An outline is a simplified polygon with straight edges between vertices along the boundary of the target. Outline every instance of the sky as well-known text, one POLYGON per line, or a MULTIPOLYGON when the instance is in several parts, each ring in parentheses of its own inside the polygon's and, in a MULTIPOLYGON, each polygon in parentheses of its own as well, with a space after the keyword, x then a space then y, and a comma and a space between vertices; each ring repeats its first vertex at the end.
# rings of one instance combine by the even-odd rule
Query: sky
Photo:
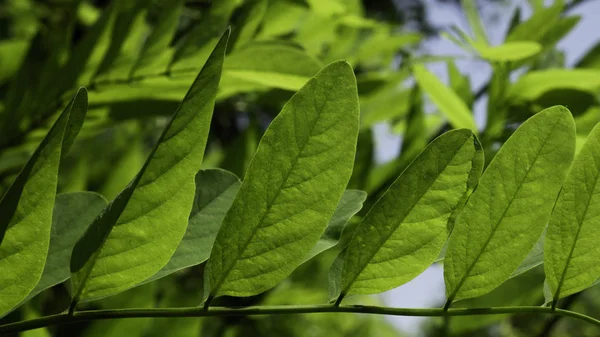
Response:
MULTIPOLYGON (((382 294, 382 298, 387 306, 421 308, 437 306, 444 301, 444 293, 443 270, 441 265, 434 265, 414 280, 402 286, 382 294)), ((600 0, 589 0, 568 13, 572 15, 580 15, 581 19, 578 25, 557 45, 565 54, 567 66, 571 66, 588 50, 600 41, 600 0), (594 35, 589 32, 599 32, 594 35)), ((521 7, 522 19, 531 16, 531 10, 526 0, 507 0, 494 4, 488 2, 482 9, 483 22, 492 45, 501 44, 513 12, 517 6, 521 7)), ((447 27, 453 24, 465 31, 470 31, 463 12, 455 4, 441 3, 432 0, 424 0, 428 5, 427 19, 436 26, 447 27)), ((376 160, 383 162, 395 158, 400 150, 401 142, 400 137, 391 133, 387 124, 380 124, 375 127, 375 135, 377 146, 376 160)), ((477 90, 490 79, 491 69, 485 62, 473 60, 460 60, 456 63, 462 73, 469 76, 473 90, 477 90)), ((465 55, 464 51, 445 38, 431 38, 424 43, 424 50, 430 55, 465 55)), ((418 337, 419 325, 425 318, 413 317, 389 317, 390 321, 400 329, 418 337)), ((474 112, 477 124, 481 129, 485 122, 486 96, 475 103, 474 112)), ((446 67, 444 63, 428 64, 429 69, 447 83, 446 67)), ((553 1, 545 1, 549 4, 553 1)))

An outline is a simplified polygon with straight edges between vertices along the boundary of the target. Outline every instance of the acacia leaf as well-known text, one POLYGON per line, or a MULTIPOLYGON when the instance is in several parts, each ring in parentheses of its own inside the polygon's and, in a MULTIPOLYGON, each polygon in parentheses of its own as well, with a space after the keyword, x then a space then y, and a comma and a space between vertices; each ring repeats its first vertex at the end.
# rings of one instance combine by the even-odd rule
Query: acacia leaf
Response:
POLYGON ((430 72, 421 64, 417 64, 413 66, 413 73, 418 84, 428 95, 433 102, 455 128, 468 128, 477 133, 477 128, 472 113, 465 103, 454 91, 442 83, 435 75, 430 72))
POLYGON ((185 233, 195 193, 194 177, 200 168, 206 144, 229 33, 227 29, 181 104, 173 116, 141 170, 132 181, 95 220, 74 247, 70 265, 74 292, 71 311, 79 301, 109 296, 134 286, 152 276, 167 264, 185 233))
POLYGON ((600 236, 600 140, 600 128, 598 124, 588 136, 586 141, 576 158, 562 188, 548 225, 545 245, 544 264, 547 283, 555 301, 590 287, 600 279, 600 267, 598 263, 600 256, 600 247, 598 243, 600 236))
POLYGON ((482 176, 477 187, 470 197, 462 212, 457 217, 453 232, 450 237, 444 263, 444 271, 448 306, 455 300, 477 297, 489 292, 504 282, 521 264, 542 233, 549 217, 560 188, 573 157, 575 148, 575 133, 574 122, 569 110, 561 106, 546 109, 530 118, 519 127, 494 157, 482 176))
POLYGON ((478 177, 481 171, 483 160, 483 152, 476 138, 470 130, 462 129, 448 132, 437 138, 428 146, 421 153, 390 187, 371 209, 357 228, 345 251, 337 259, 338 268, 333 268, 330 274, 331 296, 339 303, 344 296, 352 294, 373 294, 392 289, 409 281, 418 275, 431 265, 439 254, 447 238, 447 224, 453 212, 468 191, 468 182, 472 176, 478 177))
POLYGON ((43 272, 51 237, 52 217, 56 194, 58 178, 58 171, 61 158, 69 149, 82 126, 87 110, 87 91, 81 87, 77 93, 54 124, 0 201, 0 262, 0 315, 7 312, 22 301, 35 288, 43 272))
POLYGON ((342 60, 331 64, 319 72, 290 99, 267 129, 249 166, 240 190, 227 214, 213 246, 205 271, 204 292, 205 306, 209 305, 212 298, 220 295, 251 296, 271 288, 290 274, 303 260, 320 238, 342 195, 351 175, 358 133, 358 97, 355 77, 349 64, 342 60))

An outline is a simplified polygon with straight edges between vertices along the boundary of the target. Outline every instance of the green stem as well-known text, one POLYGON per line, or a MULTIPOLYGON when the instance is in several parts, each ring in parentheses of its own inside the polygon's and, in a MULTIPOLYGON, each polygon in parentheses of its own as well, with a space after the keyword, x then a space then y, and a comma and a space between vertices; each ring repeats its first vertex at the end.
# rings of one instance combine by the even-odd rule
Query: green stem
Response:
POLYGON ((142 309, 124 309, 102 310, 79 311, 70 316, 66 313, 48 316, 20 322, 0 325, 0 335, 21 332, 54 325, 94 320, 127 318, 201 317, 261 315, 300 314, 317 313, 348 313, 371 314, 399 316, 413 316, 430 317, 490 315, 535 313, 573 317, 582 320, 600 327, 600 320, 569 310, 535 306, 479 308, 453 308, 446 311, 442 308, 421 309, 417 308, 395 308, 374 306, 346 305, 337 307, 329 305, 290 305, 288 306, 266 306, 237 308, 221 307, 212 307, 207 310, 201 307, 142 309))

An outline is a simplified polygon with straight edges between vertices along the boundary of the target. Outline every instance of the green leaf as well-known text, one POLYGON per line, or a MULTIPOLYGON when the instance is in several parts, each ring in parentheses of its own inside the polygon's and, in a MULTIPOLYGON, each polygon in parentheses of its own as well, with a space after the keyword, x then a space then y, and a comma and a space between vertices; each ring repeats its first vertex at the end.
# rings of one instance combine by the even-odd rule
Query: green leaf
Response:
POLYGON ((231 205, 239 189, 241 182, 235 175, 227 171, 219 169, 200 170, 195 178, 196 186, 196 193, 186 232, 175 252, 167 264, 157 273, 143 283, 150 282, 168 275, 179 270, 202 263, 208 259, 215 239, 227 212, 231 205))
POLYGON ((467 182, 480 174, 482 166, 476 167, 475 163, 483 163, 483 153, 477 139, 470 130, 462 129, 448 132, 434 140, 411 164, 397 179, 369 211, 357 228, 347 248, 337 259, 330 273, 330 294, 339 304, 345 295, 358 294, 375 294, 397 287, 411 280, 431 265, 439 254, 447 238, 447 224, 450 216, 468 191, 467 182))
POLYGON ((447 70, 452 90, 464 101, 467 107, 472 107, 474 101, 473 92, 472 93, 469 77, 465 75, 463 75, 457 67, 454 61, 447 61, 447 70))
POLYGON ((565 89, 577 90, 596 95, 600 88, 600 71, 588 69, 547 69, 549 70, 531 71, 520 77, 518 81, 511 86, 508 92, 508 100, 532 101, 540 97, 544 94, 552 90, 565 89))
POLYGON ((192 207, 195 187, 194 178, 200 168, 206 144, 229 31, 227 30, 220 41, 163 133, 148 159, 138 174, 126 188, 118 195, 92 224, 74 247, 71 262, 72 281, 74 292, 71 311, 79 301, 109 296, 134 286, 153 275, 166 265, 186 231, 189 213, 192 207))
POLYGON ((413 70, 415 78, 418 84, 428 95, 435 104, 455 128, 470 128, 473 132, 477 132, 477 128, 471 112, 464 102, 460 98, 457 94, 441 82, 435 75, 431 73, 422 65, 414 65, 413 70))
POLYGON ((176 31, 185 0, 173 0, 160 2, 156 5, 163 7, 160 10, 161 14, 158 19, 159 20, 146 40, 136 64, 131 68, 130 76, 158 73, 165 70, 172 56, 173 50, 168 49, 176 31))
POLYGON ((8 311, 23 300, 35 288, 43 272, 51 237, 52 217, 57 187, 59 163, 61 159, 71 146, 83 123, 87 110, 87 91, 82 87, 65 109, 7 191, 0 202, 0 270, 4 271, 0 275, 0 315, 8 311))
POLYGON ((299 265, 321 237, 328 221, 333 214, 351 175, 358 133, 358 98, 355 79, 352 69, 346 62, 338 61, 324 68, 290 99, 266 131, 250 164, 240 190, 219 231, 205 270, 205 306, 209 305, 212 298, 220 295, 251 296, 271 288, 290 274, 299 265))
POLYGON ((308 261, 319 254, 337 245, 342 235, 342 233, 346 225, 350 218, 360 211, 367 196, 367 192, 356 190, 346 190, 343 195, 334 212, 322 237, 312 249, 305 258, 304 261, 308 261))
POLYGON ((598 240, 600 236, 600 206, 598 202, 600 195, 600 125, 597 125, 588 136, 586 142, 575 160, 563 185, 548 225, 545 247, 544 262, 547 283, 555 301, 590 287, 600 279, 600 269, 597 262, 600 258, 600 251, 598 247, 598 240))
POLYGON ((464 208, 458 217, 453 231, 450 237, 444 264, 444 271, 448 306, 455 300, 470 298, 480 296, 494 289, 504 282, 517 268, 525 258, 540 236, 546 224, 564 178, 572 160, 575 148, 575 136, 574 123, 570 113, 565 107, 557 106, 540 112, 523 123, 507 141, 490 163, 464 208))
POLYGON ((231 15, 240 2, 236 0, 221 0, 212 4, 209 11, 202 18, 194 27, 178 41, 173 57, 169 66, 169 71, 173 72, 182 71, 188 71, 194 69, 200 69, 205 63, 212 50, 219 40, 223 31, 227 28, 229 21, 231 15))
POLYGON ((320 62, 300 49, 288 45, 271 43, 256 43, 247 46, 232 53, 227 58, 224 66, 223 79, 232 78, 236 80, 247 81, 265 86, 295 91, 301 87, 322 68, 320 62))
POLYGON ((513 42, 507 42, 498 46, 477 48, 481 57, 489 61, 496 62, 514 62, 523 60, 529 58, 538 54, 542 51, 542 47, 539 43, 531 41, 517 41, 513 42))
POLYGON ((242 14, 242 17, 234 27, 234 28, 231 40, 232 49, 239 49, 253 40, 260 26, 267 11, 268 4, 268 0, 252 0, 247 2, 241 10, 242 14))
POLYGON ((52 220, 50 243, 47 257, 42 275, 37 285, 20 304, 23 304, 43 291, 51 287, 61 283, 68 279, 70 275, 69 266, 69 262, 72 248, 84 232, 88 226, 103 209, 107 204, 106 200, 100 195, 92 192, 77 192, 57 195, 55 202, 52 220))
POLYGON ((111 81, 128 79, 132 68, 134 66, 140 52, 140 41, 147 35, 148 27, 145 21, 145 17, 148 0, 135 0, 124 2, 116 2, 119 8, 114 27, 110 41, 110 45, 101 63, 95 76, 95 81, 111 81))
POLYGON ((561 4, 557 3, 549 7, 535 12, 527 21, 523 22, 512 29, 506 38, 505 42, 526 41, 531 41, 540 42, 548 32, 560 18, 563 8, 561 4))
POLYGON ((475 37, 474 40, 477 46, 486 46, 489 44, 487 36, 479 15, 476 2, 475 0, 462 0, 461 2, 462 6, 465 11, 469 25, 475 37))

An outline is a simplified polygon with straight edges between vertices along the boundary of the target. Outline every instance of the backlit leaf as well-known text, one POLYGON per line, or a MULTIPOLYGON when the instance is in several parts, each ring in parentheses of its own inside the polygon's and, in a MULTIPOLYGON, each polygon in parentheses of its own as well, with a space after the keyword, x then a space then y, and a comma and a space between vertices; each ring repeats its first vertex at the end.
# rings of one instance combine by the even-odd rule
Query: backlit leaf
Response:
POLYGON ((439 254, 447 238, 447 224, 453 212, 468 191, 467 182, 481 173, 483 158, 483 152, 475 136, 468 130, 462 129, 448 132, 434 140, 411 164, 390 187, 371 209, 357 228, 348 246, 335 262, 339 267, 333 268, 330 274, 331 294, 339 303, 344 296, 352 294, 370 294, 379 293, 399 286, 411 280, 431 265, 439 254))
POLYGON ((219 295, 248 296, 255 295, 272 287, 289 275, 303 260, 320 238, 340 199, 351 174, 358 132, 358 99, 355 79, 352 68, 346 62, 340 61, 331 64, 322 70, 291 98, 268 128, 248 169, 240 190, 221 227, 205 269, 204 297, 208 306, 211 298, 219 295))
POLYGON ((206 144, 229 31, 226 31, 158 141, 151 154, 138 174, 126 188, 119 194, 90 226, 74 248, 71 260, 72 281, 74 292, 71 311, 80 300, 105 297, 135 286, 153 275, 166 265, 185 233, 195 193, 194 177, 200 168, 206 144))
POLYGON ((495 62, 514 62, 529 58, 536 55, 542 51, 542 47, 539 43, 531 41, 517 41, 515 42, 508 42, 498 46, 479 48, 478 50, 481 57, 487 60, 495 62))
POLYGON ((415 78, 418 84, 422 89, 430 98, 455 128, 468 128, 477 133, 477 128, 470 110, 457 94, 440 81, 435 75, 430 72, 422 65, 414 65, 413 70, 415 78))
POLYGON ((0 201, 0 262, 0 315, 8 311, 23 300, 37 285, 43 272, 51 237, 52 217, 56 194, 60 160, 71 146, 83 123, 87 110, 87 90, 81 88, 60 116, 0 201))
POLYGON ((545 110, 532 117, 520 126, 493 158, 457 220, 449 241, 444 263, 444 271, 448 306, 454 301, 483 295, 499 286, 515 271, 528 254, 544 229, 564 178, 573 158, 575 143, 574 123, 570 113, 565 107, 557 106, 545 110))
POLYGON ((598 243, 600 236, 600 141, 600 126, 596 126, 588 136, 584 145, 574 162, 559 195, 548 226, 545 246, 544 263, 546 275, 546 281, 555 301, 590 287, 600 279, 600 267, 598 263, 600 256, 600 247, 598 243))

